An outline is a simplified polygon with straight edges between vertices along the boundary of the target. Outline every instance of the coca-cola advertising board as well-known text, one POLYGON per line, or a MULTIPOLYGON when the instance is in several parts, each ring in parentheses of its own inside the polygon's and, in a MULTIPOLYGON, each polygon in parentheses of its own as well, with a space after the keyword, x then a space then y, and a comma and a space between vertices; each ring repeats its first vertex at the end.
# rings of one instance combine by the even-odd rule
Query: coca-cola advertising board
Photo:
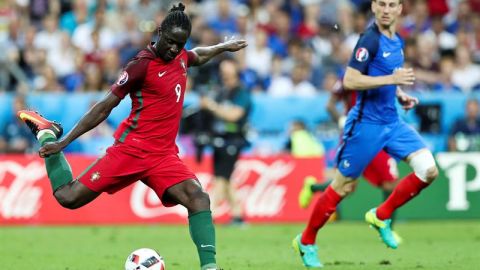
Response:
MULTIPOLYGON (((76 210, 70 210, 62 208, 53 197, 43 160, 34 155, 28 156, 5 155, 0 158, 0 225, 29 224, 88 224, 169 223, 186 223, 187 213, 183 206, 164 207, 154 192, 139 181, 113 195, 103 194, 89 204, 76 210)), ((292 222, 305 221, 308 217, 309 211, 300 209, 298 205, 298 195, 306 175, 314 175, 319 179, 323 179, 324 161, 319 158, 296 159, 286 155, 273 158, 265 158, 249 157, 240 159, 232 176, 232 180, 237 189, 238 198, 241 202, 247 222, 292 222)), ((183 160, 195 173, 207 192, 211 194, 213 178, 211 167, 211 158, 207 157, 199 164, 193 158, 187 157, 183 160)), ((74 175, 78 175, 93 162, 95 158, 75 155, 71 155, 66 157, 72 168, 74 175)), ((228 213, 228 205, 224 203, 215 209, 214 217, 217 222, 225 222, 229 220, 228 213)))

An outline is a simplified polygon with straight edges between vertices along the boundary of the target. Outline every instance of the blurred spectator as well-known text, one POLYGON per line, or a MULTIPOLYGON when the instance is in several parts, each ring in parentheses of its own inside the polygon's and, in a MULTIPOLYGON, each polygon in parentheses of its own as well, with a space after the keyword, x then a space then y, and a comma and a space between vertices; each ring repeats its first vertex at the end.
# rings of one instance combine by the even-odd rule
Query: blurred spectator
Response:
POLYGON ((218 7, 217 15, 213 19, 209 21, 209 25, 218 35, 223 36, 229 36, 233 35, 238 32, 237 29, 236 18, 233 16, 231 6, 231 0, 217 0, 217 9, 218 7))
POLYGON ((290 18, 286 12, 281 10, 277 10, 271 19, 270 24, 273 29, 273 33, 270 35, 268 44, 275 54, 277 54, 283 57, 287 56, 288 54, 287 46, 290 39, 291 26, 290 25, 290 18))
POLYGON ((366 28, 367 24, 367 18, 366 14, 361 12, 358 12, 353 14, 353 31, 346 36, 344 43, 350 50, 351 51, 353 51, 356 44, 359 38, 361 33, 363 33, 366 28))
POLYGON ((93 21, 84 23, 78 26, 75 30, 72 37, 72 41, 75 46, 79 48, 82 52, 86 53, 90 53, 95 50, 94 32, 98 32, 98 47, 104 50, 111 49, 117 45, 117 41, 113 31, 105 24, 105 11, 101 9, 95 10, 95 17, 93 21))
POLYGON ((56 16, 58 16, 60 9, 59 1, 43 0, 30 0, 28 4, 28 8, 31 21, 32 24, 38 25, 40 21, 49 14, 56 16))
POLYGON ((455 52, 455 66, 454 70, 452 74, 452 81, 454 85, 460 87, 465 94, 471 92, 475 88, 479 88, 480 84, 480 66, 472 63, 470 50, 464 46, 458 46, 455 52))
POLYGON ((83 67, 84 74, 84 83, 80 90, 87 92, 96 92, 106 90, 109 86, 104 83, 102 70, 99 65, 92 64, 88 64, 83 67))
POLYGON ((292 71, 291 77, 285 76, 281 76, 273 78, 271 84, 268 89, 267 93, 273 97, 284 97, 288 96, 309 97, 316 95, 316 89, 308 80, 310 73, 310 68, 307 64, 303 63, 297 63, 294 67, 292 71))
POLYGON ((74 32, 77 27, 78 26, 87 22, 88 14, 87 0, 73 0, 73 5, 72 10, 65 12, 60 18, 60 29, 67 31, 72 36, 74 32))
POLYGON ((437 44, 438 48, 443 51, 448 50, 453 50, 457 44, 457 40, 455 35, 446 31, 444 25, 442 16, 433 16, 431 22, 431 28, 423 34, 424 37, 434 44, 437 44))
POLYGON ((213 147, 213 169, 215 178, 214 195, 214 209, 219 207, 220 203, 225 199, 229 204, 233 224, 243 224, 243 214, 240 202, 236 196, 234 183, 230 181, 233 170, 242 149, 247 146, 247 142, 245 138, 247 125, 247 120, 251 107, 251 100, 250 93, 241 84, 239 76, 240 71, 237 62, 228 59, 221 62, 220 66, 220 70, 222 86, 216 98, 203 97, 201 101, 201 107, 209 111, 214 116, 213 134, 211 143, 213 147))
POLYGON ((301 51, 300 57, 300 61, 302 61, 305 63, 309 66, 310 66, 311 71, 310 73, 309 80, 313 85, 314 87, 318 89, 322 89, 322 85, 324 78, 324 71, 322 66, 320 63, 319 59, 317 59, 314 53, 313 49, 310 45, 306 45, 301 51))
POLYGON ((156 17, 157 13, 161 11, 160 7, 161 7, 159 3, 163 1, 147 0, 138 0, 133 6, 132 11, 133 9, 134 14, 142 14, 139 17, 144 23, 150 21, 154 21, 155 17, 156 17))
POLYGON ((253 70, 262 80, 266 79, 270 75, 271 67, 271 63, 273 55, 272 50, 267 47, 267 41, 268 37, 267 32, 262 29, 263 28, 258 28, 255 34, 255 38, 254 42, 247 47, 245 53, 246 61, 245 59, 246 68, 253 70))
POLYGON ((58 23, 56 17, 52 15, 46 16, 43 20, 43 26, 42 30, 35 35, 34 42, 34 46, 38 49, 45 50, 47 54, 49 54, 60 49, 62 44, 62 34, 58 27, 58 23))
POLYGON ((455 33, 461 30, 466 31, 472 31, 472 17, 475 17, 475 15, 472 11, 468 0, 458 0, 455 6, 453 4, 452 16, 447 17, 447 30, 452 33, 455 33))
POLYGON ((412 64, 415 71, 416 79, 414 89, 424 91, 428 91, 436 81, 438 76, 439 69, 438 65, 439 55, 435 41, 435 40, 426 38, 424 35, 418 35, 416 43, 416 55, 415 59, 412 64))
POLYGON ((106 85, 111 85, 115 83, 118 78, 119 74, 120 73, 118 69, 119 63, 119 55, 117 51, 115 50, 110 50, 104 53, 102 69, 103 71, 103 81, 104 81, 106 85))
POLYGON ((60 33, 60 41, 59 48, 56 49, 47 53, 47 64, 51 66, 54 70, 57 77, 61 80, 67 76, 68 76, 76 72, 75 58, 77 54, 77 50, 73 46, 71 42, 70 37, 66 32, 60 33))
POLYGON ((35 89, 44 92, 59 92, 64 90, 64 88, 59 82, 56 75, 54 70, 51 66, 47 65, 44 65, 41 70, 39 76, 36 77, 35 82, 35 89))
POLYGON ((304 5, 303 11, 304 15, 303 22, 298 26, 296 35, 303 39, 309 39, 313 37, 317 34, 319 25, 318 24, 318 19, 320 12, 320 6, 315 1, 311 1, 304 5))
POLYGON ((453 84, 452 79, 452 75, 455 67, 455 63, 453 57, 451 56, 446 55, 441 58, 440 63, 440 72, 438 76, 437 75, 437 80, 434 84, 433 86, 433 90, 440 91, 461 91, 461 89, 453 84))
POLYGON ((429 14, 433 16, 434 17, 442 17, 446 15, 449 11, 449 8, 447 2, 449 0, 436 0, 432 1, 431 0, 427 1, 429 12, 429 14))
POLYGON ((324 147, 315 137, 312 133, 308 131, 304 122, 300 120, 296 120, 291 123, 289 139, 287 143, 286 148, 291 154, 292 156, 300 158, 315 157, 323 157, 325 153, 324 147))
POLYGON ((8 40, 3 42, 0 41, 0 92, 11 90, 15 90, 19 86, 18 90, 27 90, 29 86, 27 75, 25 74, 18 64, 19 58, 19 53, 16 47, 13 43, 8 40), (24 88, 20 88, 21 85, 24 88))
POLYGON ((431 22, 430 22, 428 5, 426 0, 413 0, 413 6, 410 14, 407 14, 403 19, 403 23, 402 28, 400 32, 409 36, 415 36, 422 33, 426 31, 430 28, 431 22))
POLYGON ((480 130, 479 107, 479 103, 477 99, 473 98, 467 100, 465 108, 465 117, 461 119, 457 120, 452 129, 448 141, 448 147, 449 151, 480 151, 480 130))
MULTIPOLYGON (((16 114, 12 114, 5 127, 5 129, 1 131, 0 136, 0 153, 24 153, 31 152, 36 142, 36 137, 35 139, 30 130, 24 123, 20 121, 16 114)), ((21 95, 16 95, 13 100, 13 112, 27 108, 25 100, 25 97, 21 95)))
POLYGON ((474 23, 473 38, 473 47, 472 45, 473 51, 473 58, 474 62, 479 63, 480 63, 480 16, 475 16, 473 19, 474 23))

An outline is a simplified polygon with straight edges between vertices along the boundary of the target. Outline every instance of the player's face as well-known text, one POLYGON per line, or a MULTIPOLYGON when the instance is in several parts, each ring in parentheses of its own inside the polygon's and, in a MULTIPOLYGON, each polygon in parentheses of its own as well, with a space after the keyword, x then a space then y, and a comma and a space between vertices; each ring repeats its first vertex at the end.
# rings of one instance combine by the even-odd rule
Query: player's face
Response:
POLYGON ((181 51, 184 47, 188 39, 188 32, 181 28, 177 27, 166 31, 159 31, 159 37, 158 41, 156 45, 157 52, 164 61, 168 62, 174 59, 181 51))
POLYGON ((401 14, 402 10, 402 4, 400 4, 400 0, 373 0, 372 3, 372 10, 375 15, 376 20, 378 24, 384 27, 389 27, 395 23, 397 19, 401 14))

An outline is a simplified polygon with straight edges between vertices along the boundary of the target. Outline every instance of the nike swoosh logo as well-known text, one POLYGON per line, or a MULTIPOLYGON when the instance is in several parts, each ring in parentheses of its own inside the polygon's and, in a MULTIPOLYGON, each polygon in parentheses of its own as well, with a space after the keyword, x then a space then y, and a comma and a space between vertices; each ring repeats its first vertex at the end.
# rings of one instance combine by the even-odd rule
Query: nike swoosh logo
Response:
POLYGON ((212 245, 207 245, 201 244, 201 248, 211 247, 214 248, 216 247, 212 245))
POLYGON ((390 56, 391 53, 389 52, 383 52, 383 57, 385 58, 389 56, 390 56))
POLYGON ((162 72, 159 72, 158 75, 159 77, 163 77, 166 73, 166 71, 162 72))
POLYGON ((44 122, 29 115, 25 113, 21 113, 19 117, 23 120, 26 119, 35 123, 44 125, 45 124, 44 122))

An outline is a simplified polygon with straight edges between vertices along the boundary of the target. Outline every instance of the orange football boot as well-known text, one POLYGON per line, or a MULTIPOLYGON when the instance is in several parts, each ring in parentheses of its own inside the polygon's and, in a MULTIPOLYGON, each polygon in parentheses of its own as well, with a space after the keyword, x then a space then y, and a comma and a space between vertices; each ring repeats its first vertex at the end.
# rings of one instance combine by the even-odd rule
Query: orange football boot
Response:
POLYGON ((37 137, 39 131, 47 129, 53 132, 56 138, 60 138, 63 134, 63 130, 62 125, 56 122, 48 120, 36 112, 29 110, 21 110, 17 112, 17 116, 30 128, 33 134, 37 137))

